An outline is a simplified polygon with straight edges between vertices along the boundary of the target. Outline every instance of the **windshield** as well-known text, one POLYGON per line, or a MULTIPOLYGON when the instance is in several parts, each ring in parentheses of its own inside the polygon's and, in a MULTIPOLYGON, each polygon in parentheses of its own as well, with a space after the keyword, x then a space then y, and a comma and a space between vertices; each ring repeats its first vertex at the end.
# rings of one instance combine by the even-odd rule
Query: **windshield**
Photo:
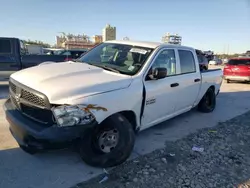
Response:
POLYGON ((228 64, 231 65, 250 65, 250 59, 242 59, 236 60, 238 59, 231 59, 233 60, 229 60, 228 64))
POLYGON ((150 48, 138 47, 130 45, 121 44, 109 43, 102 43, 88 52, 80 58, 79 59, 78 61, 86 63, 103 68, 110 71, 118 72, 122 74, 133 75, 137 73, 142 67, 149 56, 153 50, 153 49, 150 48))

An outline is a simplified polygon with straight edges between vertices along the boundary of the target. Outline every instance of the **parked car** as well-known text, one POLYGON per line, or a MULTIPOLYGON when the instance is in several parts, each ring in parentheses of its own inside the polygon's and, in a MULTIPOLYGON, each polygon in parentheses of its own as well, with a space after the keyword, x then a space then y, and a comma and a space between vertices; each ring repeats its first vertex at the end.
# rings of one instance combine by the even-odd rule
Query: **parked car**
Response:
POLYGON ((42 150, 68 146, 69 143, 77 146, 81 158, 89 165, 101 167, 110 167, 123 163, 130 155, 134 146, 136 133, 197 107, 200 112, 211 113, 216 108, 216 97, 219 92, 222 81, 222 69, 217 69, 200 72, 198 59, 194 48, 182 46, 148 42, 124 41, 106 41, 93 48, 75 62, 64 62, 32 67, 17 72, 11 75, 9 84, 10 88, 10 97, 4 104, 6 118, 10 125, 9 129, 23 150, 29 153, 33 154, 42 150))
POLYGON ((225 58, 221 61, 223 61, 223 65, 224 64, 228 63, 228 59, 226 58, 225 58))
POLYGON ((222 65, 222 60, 218 58, 216 58, 214 59, 209 61, 209 65, 222 65))
POLYGON ((230 59, 226 65, 225 66, 223 71, 224 79, 228 82, 226 83, 230 83, 230 81, 250 81, 250 56, 249 58, 245 57, 241 58, 234 58, 230 59))
POLYGON ((196 48, 196 52, 198 59, 200 67, 200 69, 201 71, 206 70, 208 70, 208 62, 207 58, 206 58, 204 53, 200 50, 197 50, 196 48))
POLYGON ((28 55, 27 49, 22 40, 20 40, 16 38, 6 38, 0 37, 0 80, 7 79, 9 79, 10 74, 11 74, 19 70, 38 65, 38 64, 49 61, 55 62, 59 62, 71 60, 73 58, 77 58, 82 54, 80 53, 84 53, 88 50, 85 49, 67 50, 60 51, 60 53, 56 55, 28 55))

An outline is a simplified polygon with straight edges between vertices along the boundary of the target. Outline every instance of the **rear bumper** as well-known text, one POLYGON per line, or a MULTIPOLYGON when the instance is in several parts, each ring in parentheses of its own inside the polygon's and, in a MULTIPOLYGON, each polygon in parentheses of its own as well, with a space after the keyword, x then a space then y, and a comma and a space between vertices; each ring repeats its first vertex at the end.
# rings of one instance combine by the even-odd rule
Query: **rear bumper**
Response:
POLYGON ((49 126, 49 127, 43 124, 38 123, 30 119, 14 108, 9 98, 4 105, 4 109, 7 121, 9 122, 9 129, 11 133, 18 143, 20 145, 37 149, 41 150, 48 149, 62 148, 66 147, 74 141, 79 138, 83 135, 85 130, 97 124, 96 122, 86 125, 75 126, 69 127, 58 127, 57 125, 49 126))
POLYGON ((224 75, 224 79, 227 80, 243 81, 250 81, 250 76, 238 76, 228 75, 224 75))

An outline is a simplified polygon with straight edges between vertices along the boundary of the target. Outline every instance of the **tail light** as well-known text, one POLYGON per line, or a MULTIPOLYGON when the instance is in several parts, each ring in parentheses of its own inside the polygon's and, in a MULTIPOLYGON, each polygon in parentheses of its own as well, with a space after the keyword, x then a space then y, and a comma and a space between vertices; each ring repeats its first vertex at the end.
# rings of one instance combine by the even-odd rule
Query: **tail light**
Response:
POLYGON ((69 57, 68 57, 63 60, 65 61, 71 61, 73 59, 69 57))

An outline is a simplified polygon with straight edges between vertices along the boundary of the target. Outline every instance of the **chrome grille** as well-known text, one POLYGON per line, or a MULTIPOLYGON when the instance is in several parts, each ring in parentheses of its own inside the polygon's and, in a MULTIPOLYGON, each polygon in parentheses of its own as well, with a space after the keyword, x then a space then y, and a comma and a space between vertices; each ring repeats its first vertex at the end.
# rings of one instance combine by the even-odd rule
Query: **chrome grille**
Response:
POLYGON ((11 95, 10 98, 13 104, 16 108, 19 108, 19 106, 15 98, 11 95))
POLYGON ((33 120, 40 122, 38 123, 43 123, 49 125, 53 124, 53 120, 52 122, 53 116, 52 112, 50 109, 50 104, 46 96, 45 95, 23 85, 15 82, 9 81, 10 98, 14 107, 19 110, 19 111, 33 120))
POLYGON ((16 85, 15 85, 11 82, 9 82, 9 86, 10 90, 14 93, 16 93, 16 85))
POLYGON ((39 106, 44 107, 46 106, 45 101, 44 99, 26 90, 22 89, 21 92, 21 98, 33 104, 35 104, 39 106))

